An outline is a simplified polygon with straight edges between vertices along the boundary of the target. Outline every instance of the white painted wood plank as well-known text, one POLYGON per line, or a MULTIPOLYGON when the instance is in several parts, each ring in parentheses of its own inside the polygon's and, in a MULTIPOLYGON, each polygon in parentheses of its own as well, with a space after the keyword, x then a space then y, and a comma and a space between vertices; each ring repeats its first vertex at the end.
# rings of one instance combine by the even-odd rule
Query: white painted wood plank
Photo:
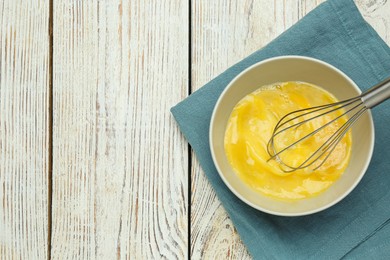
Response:
POLYGON ((54 134, 52 259, 161 259, 187 259, 188 173, 188 154, 187 145, 171 115, 169 109, 188 95, 188 5, 186 1, 175 0, 163 1, 75 1, 54 1, 54 134))
POLYGON ((48 255, 48 201, 49 123, 48 119, 49 113, 49 5, 47 1, 2 0, 0 4, 0 259, 46 259, 48 255))
MULTIPOLYGON (((204 0, 193 0, 192 5, 193 49, 192 53, 193 67, 193 79, 192 86, 194 91, 243 58, 264 46, 281 33, 287 29, 324 0, 306 0, 290 1, 268 0, 227 1, 223 0, 210 1, 204 0)), ((191 256, 195 259, 247 259, 251 258, 227 215, 203 173, 197 160, 193 155, 191 176, 192 180, 191 237, 191 256)), ((390 44, 390 2, 382 0, 373 1, 357 0, 356 3, 369 23, 373 26, 386 41, 390 44)))
POLYGON ((355 2, 362 14, 365 19, 378 33, 387 44, 390 45, 390 1, 386 0, 376 0, 372 1, 364 0, 355 0, 355 2))

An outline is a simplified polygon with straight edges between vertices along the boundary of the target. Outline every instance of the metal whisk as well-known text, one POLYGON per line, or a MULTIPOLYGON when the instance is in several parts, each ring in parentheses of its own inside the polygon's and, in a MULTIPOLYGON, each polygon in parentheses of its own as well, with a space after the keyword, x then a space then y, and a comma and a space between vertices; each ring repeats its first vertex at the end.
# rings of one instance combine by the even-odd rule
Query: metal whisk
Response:
POLYGON ((322 166, 351 127, 367 110, 372 108, 390 98, 390 77, 384 81, 374 86, 360 95, 343 101, 303 109, 291 112, 282 117, 276 125, 267 146, 268 153, 270 157, 268 161, 274 159, 280 163, 284 172, 291 172, 309 167, 313 167, 313 171, 322 166), (325 128, 332 124, 336 124, 336 121, 346 115, 348 116, 348 120, 344 123, 334 132, 330 136, 321 146, 296 166, 287 163, 283 160, 281 154, 289 150, 294 152, 294 148, 300 143, 308 139, 313 137, 325 128), (328 122, 311 132, 283 147, 276 147, 275 142, 275 138, 288 130, 295 129, 327 115, 338 112, 338 114, 328 122))

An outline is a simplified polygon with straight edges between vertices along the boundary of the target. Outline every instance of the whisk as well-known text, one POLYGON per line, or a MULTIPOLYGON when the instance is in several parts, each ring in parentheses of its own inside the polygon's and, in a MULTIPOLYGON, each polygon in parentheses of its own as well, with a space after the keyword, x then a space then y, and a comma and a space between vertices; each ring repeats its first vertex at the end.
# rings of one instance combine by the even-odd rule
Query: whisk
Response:
POLYGON ((301 169, 312 167, 314 171, 321 167, 329 157, 336 147, 352 126, 368 109, 371 109, 386 100, 390 98, 390 77, 382 82, 374 86, 358 96, 338 102, 297 110, 289 113, 282 117, 276 125, 274 129, 271 137, 267 145, 267 150, 270 157, 268 161, 275 159, 282 166, 281 169, 285 172, 292 172, 301 169), (329 138, 324 142, 306 158, 302 160, 296 166, 283 160, 281 155, 287 151, 291 152, 300 143, 308 139, 313 137, 325 128, 332 124, 336 124, 336 121, 345 116, 349 117, 337 130, 330 134, 329 138), (334 118, 298 139, 292 141, 284 147, 277 147, 275 144, 275 138, 286 131, 296 129, 317 119, 317 120, 332 113, 338 113, 334 118))

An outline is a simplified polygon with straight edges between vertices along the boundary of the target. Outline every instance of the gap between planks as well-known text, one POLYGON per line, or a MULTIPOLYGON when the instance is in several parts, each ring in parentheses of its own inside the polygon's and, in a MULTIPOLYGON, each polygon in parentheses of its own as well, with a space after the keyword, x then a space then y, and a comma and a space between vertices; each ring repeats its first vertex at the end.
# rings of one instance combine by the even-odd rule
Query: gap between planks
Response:
MULTIPOLYGON (((188 210, 187 214, 188 220, 187 228, 188 240, 188 244, 187 248, 188 254, 189 260, 191 256, 191 205, 192 197, 191 193, 192 181, 191 175, 192 169, 192 151, 191 146, 188 142, 188 199, 188 210)), ((188 3, 188 96, 190 96, 192 92, 192 0, 189 0, 188 3)))
POLYGON ((49 42, 49 80, 48 103, 48 121, 49 125, 48 127, 49 137, 48 174, 48 242, 47 240, 48 250, 47 255, 49 260, 51 259, 51 246, 52 224, 52 192, 53 182, 52 178, 53 174, 53 19, 54 11, 53 7, 54 3, 52 2, 55 0, 49 0, 49 26, 48 30, 49 42))

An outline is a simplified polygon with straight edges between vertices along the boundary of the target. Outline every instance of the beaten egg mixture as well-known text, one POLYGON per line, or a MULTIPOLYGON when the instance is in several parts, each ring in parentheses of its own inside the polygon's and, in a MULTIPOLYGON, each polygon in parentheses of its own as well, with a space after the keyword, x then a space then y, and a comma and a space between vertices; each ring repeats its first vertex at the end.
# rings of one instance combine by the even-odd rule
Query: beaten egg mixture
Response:
MULTIPOLYGON (((294 200, 312 197, 324 191, 340 177, 349 163, 351 148, 351 135, 350 131, 344 136, 323 165, 313 171, 313 166, 287 173, 276 160, 268 160, 270 156, 267 151, 267 144, 278 121, 289 112, 309 107, 338 102, 331 94, 316 86, 301 82, 286 82, 263 87, 243 98, 234 108, 229 118, 224 140, 225 152, 231 165, 240 178, 247 184, 256 190, 270 197, 286 200, 294 200)), ((295 166, 302 162, 322 144, 348 119, 343 115, 337 122, 328 126, 312 138, 307 139, 303 144, 285 153, 283 161, 295 166)), ((342 113, 337 111, 337 115, 329 115, 321 117, 302 127, 294 128, 295 133, 287 132, 275 141, 275 146, 282 146, 291 143, 304 136, 318 127, 325 124, 342 113)))

